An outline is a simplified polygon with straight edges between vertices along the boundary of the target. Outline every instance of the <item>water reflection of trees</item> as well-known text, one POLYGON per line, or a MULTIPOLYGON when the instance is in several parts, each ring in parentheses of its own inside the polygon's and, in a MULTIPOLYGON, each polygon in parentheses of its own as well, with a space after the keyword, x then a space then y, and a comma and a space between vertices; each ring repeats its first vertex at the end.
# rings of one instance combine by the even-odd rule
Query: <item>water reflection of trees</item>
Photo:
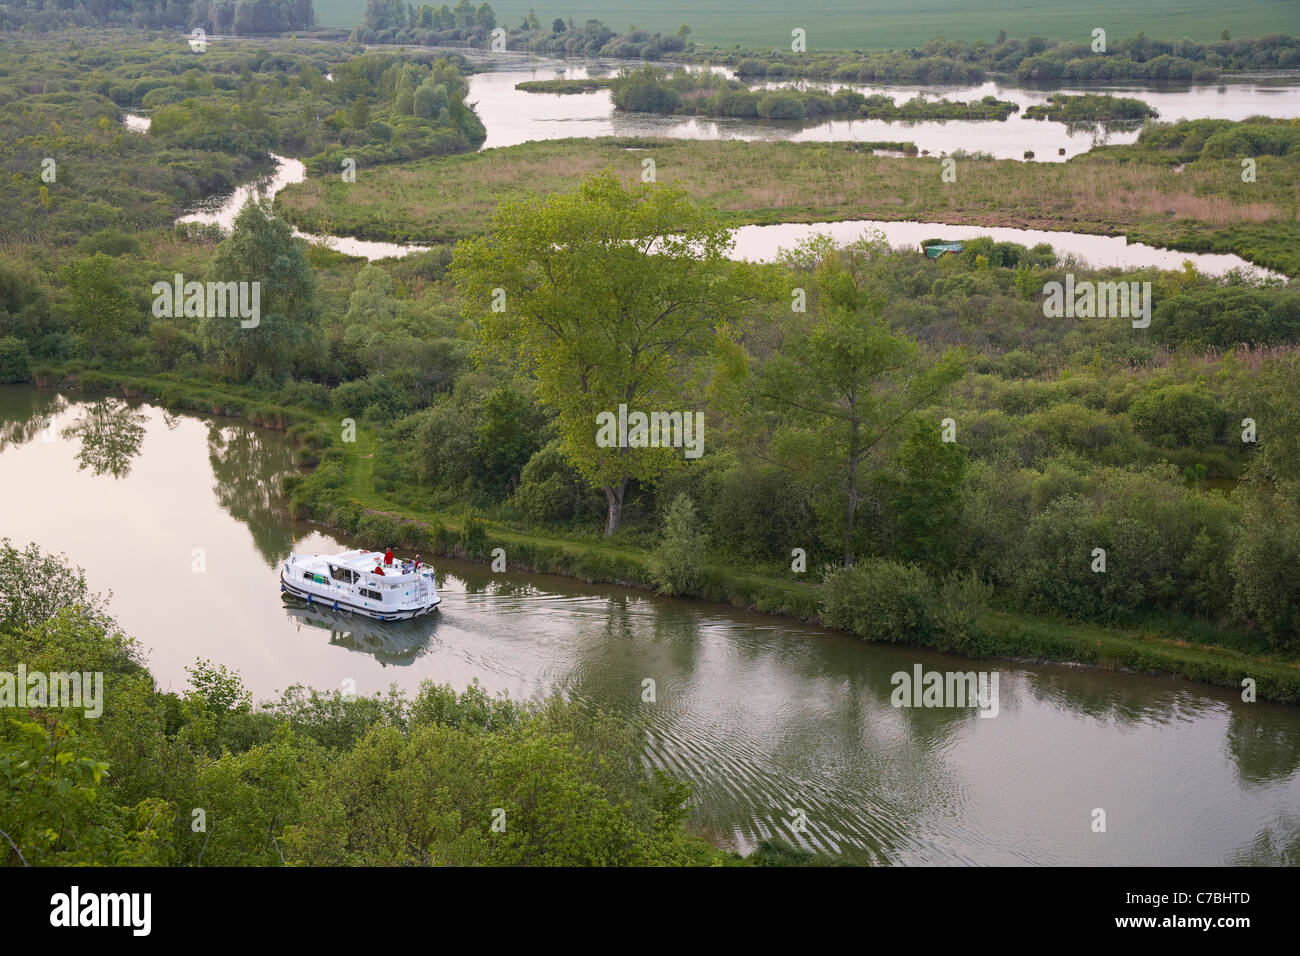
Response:
POLYGON ((208 433, 209 457, 214 476, 214 495, 225 510, 248 527, 256 548, 270 566, 275 566, 288 556, 292 548, 292 530, 286 518, 286 505, 279 477, 293 469, 292 453, 285 441, 248 426, 234 426, 210 423, 208 433))
POLYGON ((842 655, 812 639, 807 645, 777 627, 749 626, 700 604, 617 592, 605 595, 598 612, 567 624, 578 629, 578 643, 572 650, 573 666, 563 680, 567 694, 641 722, 646 732, 646 763, 696 783, 692 828, 728 840, 741 832, 749 843, 773 835, 810 849, 846 851, 857 862, 885 862, 895 855, 895 837, 926 809, 926 800, 884 804, 878 781, 902 773, 905 791, 944 774, 943 757, 910 743, 890 742, 876 740, 864 727, 897 720, 888 700, 889 667, 881 678, 866 654, 842 655), (792 830, 794 807, 808 813, 807 832, 792 830), (655 701, 645 700, 645 679, 654 679, 655 701))
POLYGON ((1118 675, 1097 669, 1053 667, 1028 671, 1027 692, 1039 702, 1120 726, 1136 726, 1142 724, 1165 724, 1202 718, 1220 712, 1225 703, 1214 697, 1210 697, 1181 681, 1145 679, 1130 675, 1118 675))
POLYGON ((530 598, 544 594, 530 578, 518 573, 506 574, 471 565, 463 565, 450 572, 438 566, 434 567, 435 583, 440 590, 447 589, 449 580, 458 580, 465 594, 499 597, 530 598))
POLYGON ((132 459, 138 454, 145 434, 147 415, 117 398, 103 398, 90 405, 81 413, 76 421, 62 430, 64 440, 79 440, 80 446, 77 455, 79 469, 90 468, 95 475, 111 474, 118 479, 125 478, 129 473, 132 459))
POLYGON ((69 403, 62 395, 44 390, 23 387, 0 389, 0 452, 11 446, 18 446, 34 440, 53 418, 67 407, 69 403))
POLYGON ((1242 704, 1231 711, 1227 733, 1228 752, 1232 755, 1238 777, 1244 784, 1258 785, 1274 783, 1290 778, 1300 767, 1300 717, 1289 708, 1242 704))
POLYGON ((321 631, 323 635, 328 634, 328 644, 371 655, 384 666, 407 666, 427 652, 433 641, 439 618, 438 611, 411 620, 379 622, 354 614, 333 611, 326 607, 305 604, 286 597, 285 608, 289 620, 300 629, 305 627, 321 631))
POLYGON ((1232 866, 1300 866, 1300 813, 1280 813, 1272 825, 1258 832, 1248 846, 1242 846, 1228 863, 1232 866))
POLYGON ((1025 672, 1024 692, 1041 703, 1123 728, 1147 724, 1162 725, 1227 716, 1226 748, 1234 761, 1238 779, 1245 784, 1269 784, 1289 778, 1300 769, 1300 714, 1290 708, 1239 703, 1233 696, 1224 697, 1207 688, 1198 688, 1181 681, 1145 679, 1084 668, 1047 668, 1025 672))

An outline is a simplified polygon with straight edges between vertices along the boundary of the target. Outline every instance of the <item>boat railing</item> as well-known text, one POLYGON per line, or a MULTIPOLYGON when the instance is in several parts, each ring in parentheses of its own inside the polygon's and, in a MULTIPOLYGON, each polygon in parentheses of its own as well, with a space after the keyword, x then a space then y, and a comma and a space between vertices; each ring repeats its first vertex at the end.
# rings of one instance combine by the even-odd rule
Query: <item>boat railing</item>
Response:
MULTIPOLYGON (((429 566, 425 564, 417 565, 412 561, 402 561, 389 565, 382 564, 382 556, 375 564, 358 566, 345 563, 337 563, 326 556, 316 556, 325 557, 325 568, 341 568, 352 572, 358 580, 381 586, 387 584, 394 589, 400 584, 409 584, 413 578, 423 588, 423 574, 429 566), (376 572, 377 568, 383 570, 382 574, 376 572)), ((300 559, 312 556, 291 553, 286 563, 290 567, 298 564, 300 559)), ((329 570, 318 571, 327 577, 333 576, 329 570)))

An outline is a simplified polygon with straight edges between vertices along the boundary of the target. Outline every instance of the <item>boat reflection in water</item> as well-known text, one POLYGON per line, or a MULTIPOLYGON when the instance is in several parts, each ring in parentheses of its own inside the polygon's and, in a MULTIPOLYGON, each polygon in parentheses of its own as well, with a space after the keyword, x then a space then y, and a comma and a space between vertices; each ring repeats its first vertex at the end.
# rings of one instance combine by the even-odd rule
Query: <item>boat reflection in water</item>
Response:
POLYGON ((282 595, 286 614, 300 631, 304 626, 329 632, 329 644, 372 655, 383 665, 407 666, 421 656, 432 642, 438 619, 436 614, 408 620, 383 622, 305 602, 289 595, 282 595))

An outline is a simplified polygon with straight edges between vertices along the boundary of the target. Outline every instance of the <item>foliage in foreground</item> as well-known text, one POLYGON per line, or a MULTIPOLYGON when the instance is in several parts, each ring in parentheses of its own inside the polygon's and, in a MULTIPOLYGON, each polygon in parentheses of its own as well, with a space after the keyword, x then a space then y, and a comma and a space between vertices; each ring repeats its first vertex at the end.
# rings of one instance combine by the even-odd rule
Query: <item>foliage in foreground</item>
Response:
POLYGON ((412 699, 397 693, 356 698, 292 686, 278 700, 254 706, 238 676, 202 660, 190 670, 193 690, 180 694, 158 691, 138 652, 86 592, 81 572, 31 546, 22 551, 4 543, 0 599, 0 668, 11 671, 22 661, 30 671, 98 671, 104 673, 103 717, 89 720, 82 711, 39 707, 5 711, 0 724, 0 859, 11 865, 702 865, 739 862, 684 830, 691 786, 643 768, 643 730, 629 722, 559 698, 521 704, 490 696, 476 683, 463 692, 426 682, 412 699), (24 593, 48 565, 57 570, 54 589, 23 615, 12 612, 14 593, 24 593))

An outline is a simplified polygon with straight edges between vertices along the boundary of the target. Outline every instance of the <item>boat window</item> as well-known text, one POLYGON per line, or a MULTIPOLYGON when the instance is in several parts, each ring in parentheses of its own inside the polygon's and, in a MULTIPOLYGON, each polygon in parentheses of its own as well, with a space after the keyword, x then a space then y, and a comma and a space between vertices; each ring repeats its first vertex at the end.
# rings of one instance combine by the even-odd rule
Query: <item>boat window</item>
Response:
POLYGON ((361 588, 360 593, 362 596, 382 601, 382 594, 378 592, 370 590, 366 588, 361 588))
POLYGON ((304 580, 313 581, 315 576, 311 571, 306 571, 303 575, 304 580))
POLYGON ((331 566, 330 570, 333 577, 337 580, 352 584, 354 580, 353 572, 347 569, 331 566))

